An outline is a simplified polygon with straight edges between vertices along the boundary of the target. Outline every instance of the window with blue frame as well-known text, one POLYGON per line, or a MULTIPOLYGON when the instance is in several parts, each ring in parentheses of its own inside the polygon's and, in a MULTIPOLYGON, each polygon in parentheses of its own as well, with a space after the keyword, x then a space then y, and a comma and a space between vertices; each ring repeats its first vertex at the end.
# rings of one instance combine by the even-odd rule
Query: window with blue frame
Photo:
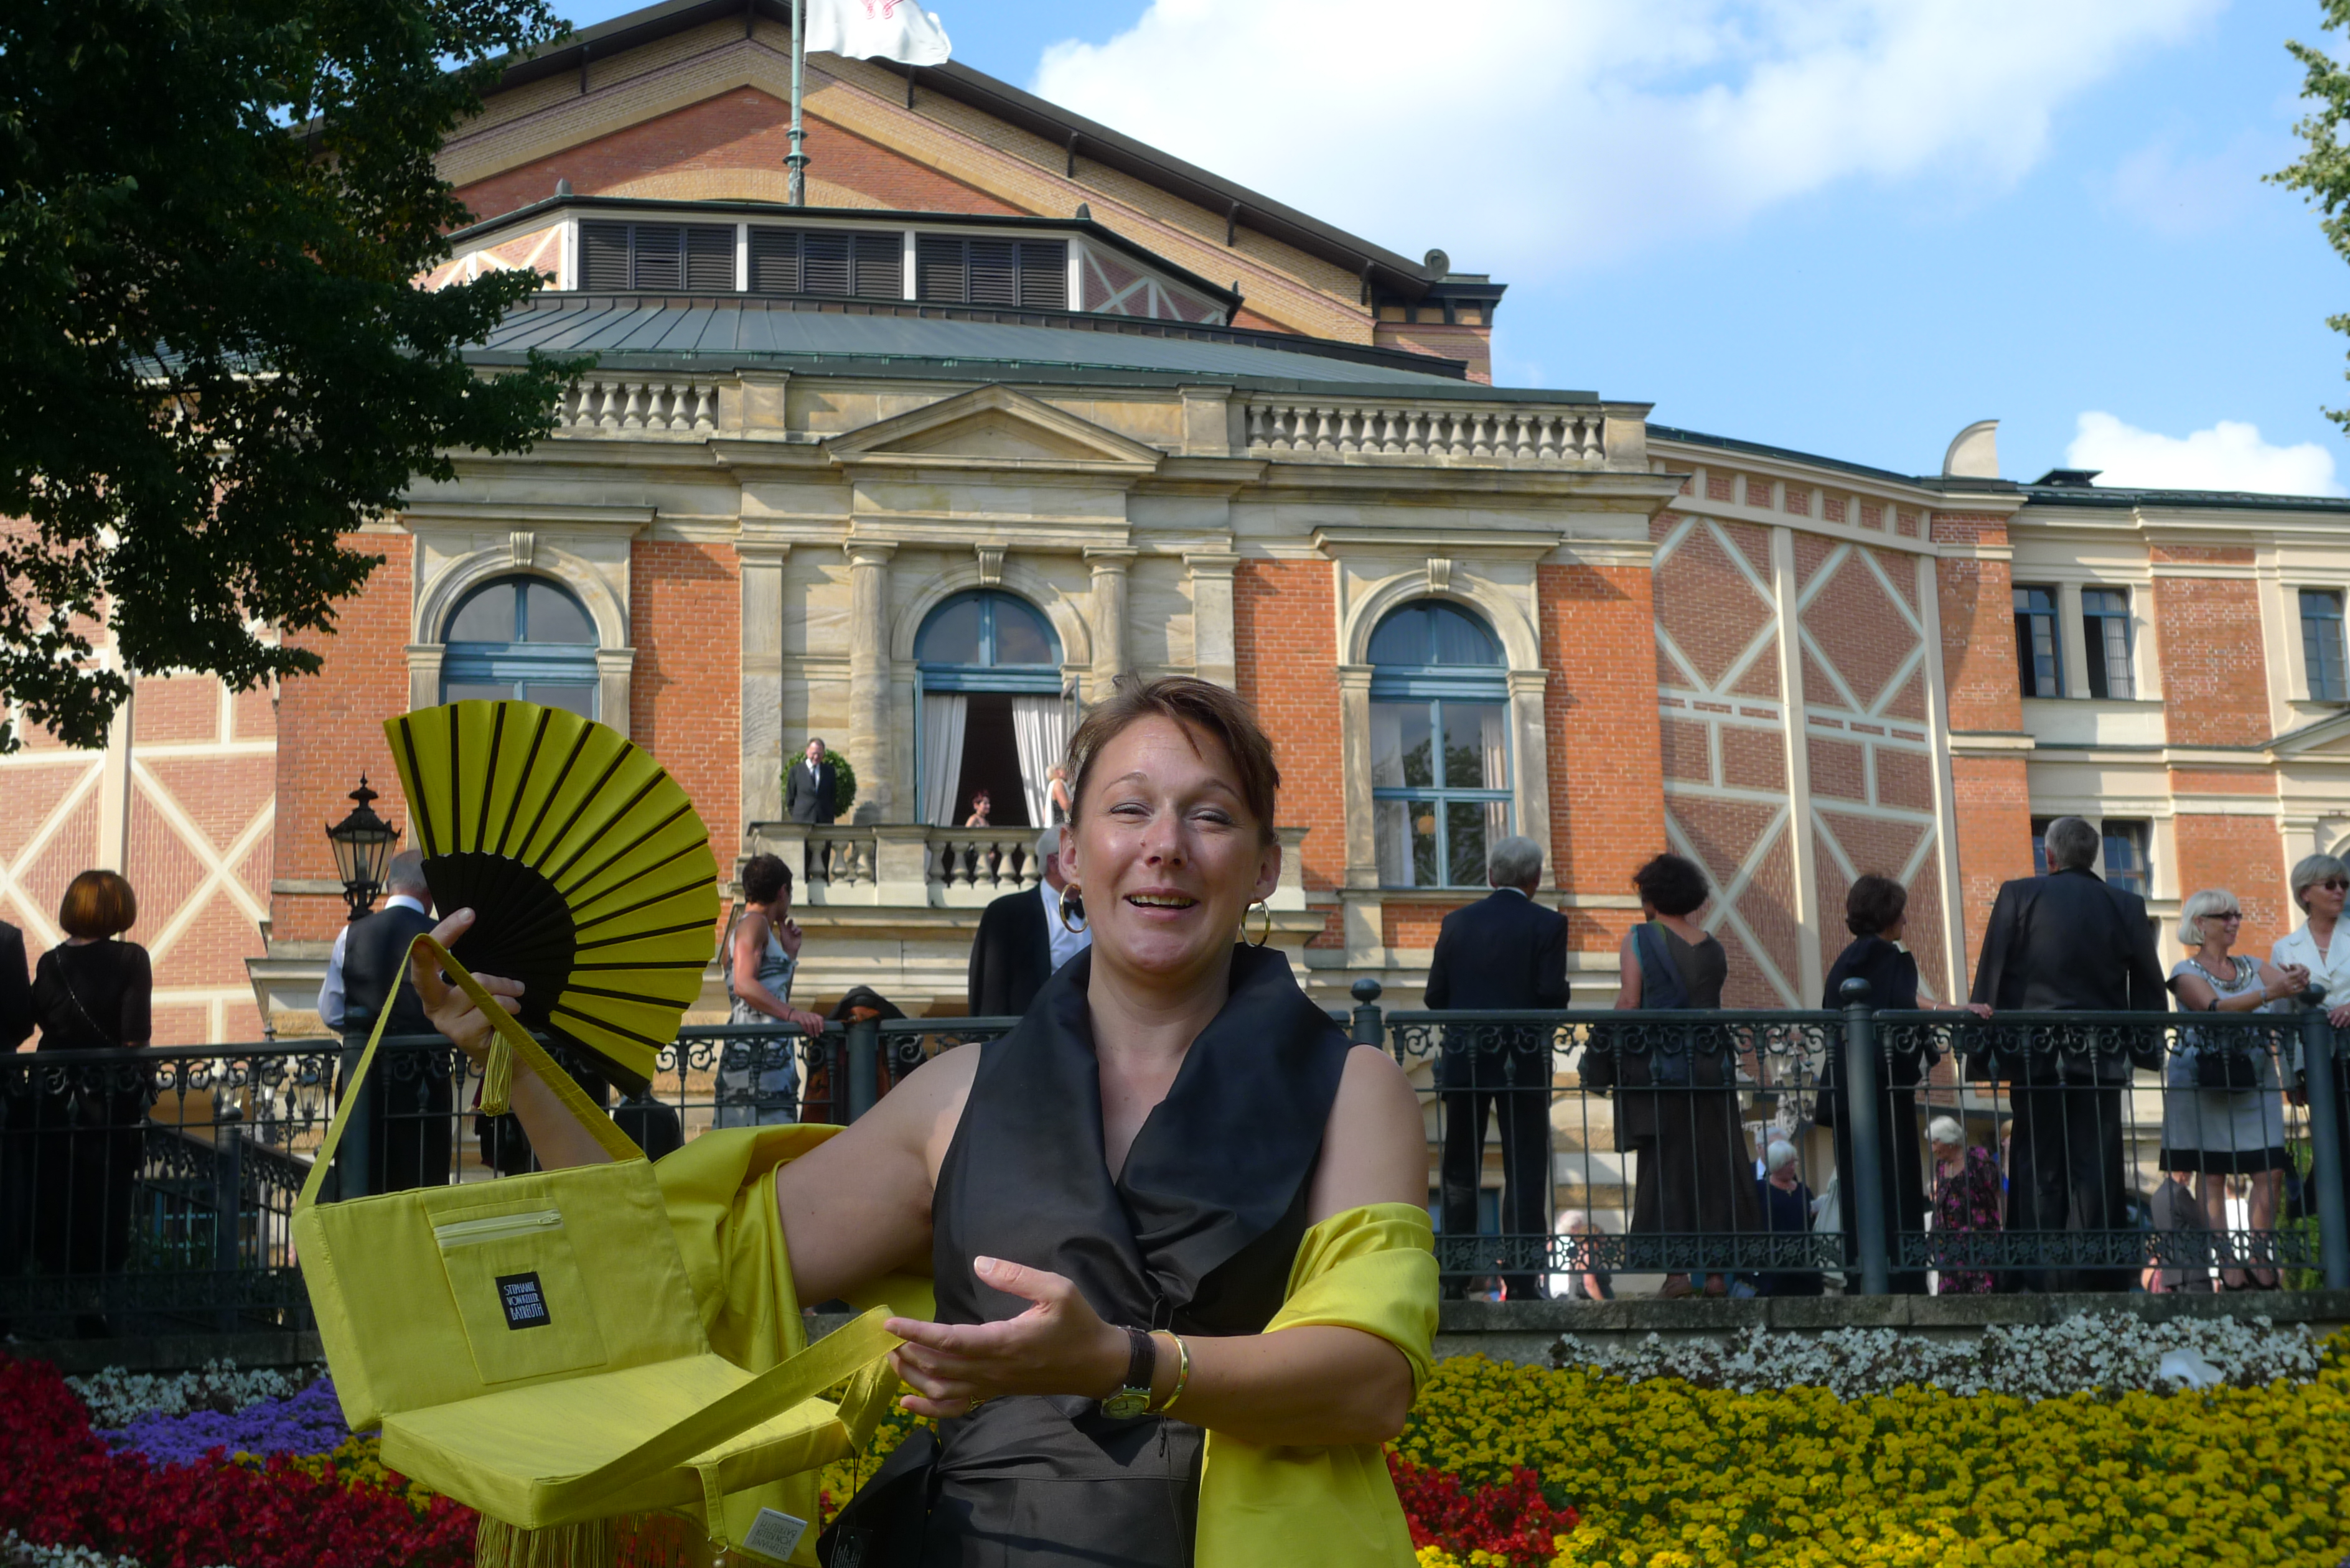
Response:
POLYGON ((930 612, 916 638, 920 708, 917 729, 920 819, 933 826, 958 826, 971 820, 975 797, 983 792, 991 801, 988 826, 1042 826, 1050 814, 1046 770, 1063 758, 1072 723, 1063 692, 1061 643, 1045 617, 1035 606, 1009 592, 977 590, 954 595, 930 612))
POLYGON ((2299 596, 2309 700, 2322 701, 2350 701, 2350 677, 2345 677, 2344 595, 2338 591, 2302 589, 2299 596))
POLYGON ((1375 841, 1381 884, 1391 888, 1484 886, 1490 846, 1511 831, 1508 691, 1503 651, 1489 628, 1451 604, 1430 600, 1401 606, 1383 619, 1371 639, 1370 728, 1375 841))
POLYGON ((471 591, 458 605, 442 629, 442 701, 517 699, 598 718, 598 677, 595 656, 598 641, 593 621, 580 602, 563 587, 539 577, 519 576, 497 578, 471 591))

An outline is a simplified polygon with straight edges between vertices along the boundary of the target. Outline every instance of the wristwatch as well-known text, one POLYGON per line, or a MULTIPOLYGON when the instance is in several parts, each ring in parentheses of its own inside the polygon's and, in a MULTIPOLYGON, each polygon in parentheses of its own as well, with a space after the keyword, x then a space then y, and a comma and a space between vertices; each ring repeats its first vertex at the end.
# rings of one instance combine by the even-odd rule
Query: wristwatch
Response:
POLYGON ((1103 1415, 1113 1419, 1128 1419, 1146 1412, 1152 1397, 1152 1381, 1155 1371, 1156 1347, 1152 1334, 1128 1325, 1124 1329, 1131 1342, 1130 1358, 1121 1386, 1099 1403, 1103 1415))

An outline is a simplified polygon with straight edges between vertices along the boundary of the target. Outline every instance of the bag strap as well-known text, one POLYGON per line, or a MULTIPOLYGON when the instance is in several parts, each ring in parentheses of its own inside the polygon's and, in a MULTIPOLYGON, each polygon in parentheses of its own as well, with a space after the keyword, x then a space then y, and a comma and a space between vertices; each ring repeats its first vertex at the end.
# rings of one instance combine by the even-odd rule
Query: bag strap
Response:
MULTIPOLYGON (((492 1025, 497 1036, 484 1080, 511 1072, 511 1059, 497 1061, 499 1044, 528 1064, 614 1161, 645 1158, 643 1152, 542 1048, 516 1017, 500 1005, 463 965, 428 932, 416 935, 403 958, 403 968, 421 950, 434 958, 492 1025)), ((398 995, 398 984, 391 986, 363 1052, 294 1206, 296 1215, 313 1206, 349 1118, 359 1103, 359 1090, 372 1064, 398 995)))
POLYGON ((1685 1008, 1690 1001, 1687 987, 1671 955, 1669 945, 1652 923, 1645 921, 1634 927, 1634 939, 1643 968, 1643 1002, 1645 1006, 1648 976, 1653 969, 1662 982, 1658 988, 1665 993, 1668 1011, 1673 1003, 1685 1008))
POLYGON ((589 1494, 620 1489, 662 1471, 687 1465, 711 1449, 867 1371, 901 1343, 882 1326, 890 1314, 887 1307, 876 1307, 713 1402, 695 1411, 594 1470, 566 1482, 567 1490, 589 1494))

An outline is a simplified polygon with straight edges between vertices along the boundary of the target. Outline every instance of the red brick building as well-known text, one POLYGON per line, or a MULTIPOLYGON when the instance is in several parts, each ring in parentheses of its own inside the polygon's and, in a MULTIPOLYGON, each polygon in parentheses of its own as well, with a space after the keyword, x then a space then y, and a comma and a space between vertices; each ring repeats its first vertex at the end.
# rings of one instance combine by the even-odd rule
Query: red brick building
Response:
POLYGON ((2240 892, 2260 950, 2293 923, 2282 880, 2292 857, 2350 836, 2341 610, 2350 582, 2350 504, 2001 481, 1987 427, 1960 433, 1939 473, 1906 474, 1651 424, 1646 403, 1490 385, 1490 340, 1504 288, 1432 253, 1416 263, 966 69, 811 59, 808 206, 782 206, 788 43, 777 5, 656 5, 517 66, 442 161, 480 220, 432 283, 486 267, 536 266, 552 286, 477 350, 487 369, 536 348, 598 356, 534 453, 473 458, 359 542, 386 559, 328 639, 320 677, 238 697, 196 677, 143 677, 103 754, 40 744, 0 763, 0 914, 47 946, 65 881, 86 865, 120 866, 140 887, 165 1042, 314 1030, 310 997, 343 909, 323 832, 363 772, 406 822, 379 727, 386 714, 464 694, 518 693, 588 710, 651 748, 695 796, 722 862, 809 836, 781 819, 783 766, 812 733, 849 756, 860 779, 853 820, 817 835, 830 875, 801 888, 806 1001, 870 982, 916 1010, 957 1011, 978 908, 1024 877, 1040 764, 1076 709, 1120 673, 1198 672, 1250 696, 1281 749, 1288 864, 1276 924, 1332 1006, 1365 974, 1412 1001, 1442 913, 1480 891, 1482 845, 1506 830, 1547 845, 1551 898, 1574 919, 1578 1002, 1606 1002, 1638 862, 1670 845, 1709 867, 1737 1005, 1810 1004, 1839 945, 1843 889, 1863 871, 1900 876, 1913 890, 1909 941, 1936 995, 1960 992, 1996 883, 2031 870, 2034 819, 2075 811, 2104 823, 2110 874, 2139 880, 2158 910, 2210 883, 2240 892), (978 785, 999 801, 995 832, 951 827, 978 785))

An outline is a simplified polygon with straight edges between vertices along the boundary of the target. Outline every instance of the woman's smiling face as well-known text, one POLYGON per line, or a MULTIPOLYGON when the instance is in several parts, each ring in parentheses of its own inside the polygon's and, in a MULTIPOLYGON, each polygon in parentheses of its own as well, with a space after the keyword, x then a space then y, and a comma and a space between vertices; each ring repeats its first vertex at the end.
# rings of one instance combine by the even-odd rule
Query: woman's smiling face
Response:
POLYGON ((1188 983, 1230 951, 1244 912, 1254 900, 1270 896, 1279 878, 1280 849, 1248 811, 1232 759, 1220 740, 1155 713, 1134 722, 1105 745, 1087 769, 1075 828, 1065 842, 1065 869, 1082 891, 1097 962, 1152 983, 1188 983))

